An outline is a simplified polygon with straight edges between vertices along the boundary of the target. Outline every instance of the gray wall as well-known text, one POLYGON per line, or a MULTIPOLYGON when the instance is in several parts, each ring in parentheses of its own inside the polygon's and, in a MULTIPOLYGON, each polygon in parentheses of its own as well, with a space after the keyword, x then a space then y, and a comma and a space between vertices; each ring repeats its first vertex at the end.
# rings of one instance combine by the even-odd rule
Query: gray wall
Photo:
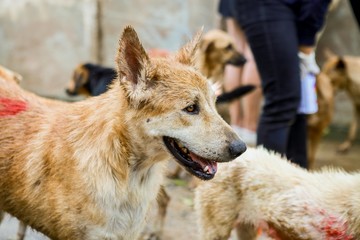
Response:
POLYGON ((0 63, 18 72, 24 76, 23 87, 40 94, 47 96, 64 97, 64 88, 68 82, 74 68, 78 64, 85 61, 90 61, 107 65, 113 67, 119 38, 123 28, 128 25, 133 25, 146 48, 162 48, 174 51, 192 37, 195 32, 204 26, 206 30, 216 26, 217 19, 216 12, 217 2, 204 0, 56 0, 0 0, 0 63), (99 39, 98 26, 100 26, 102 38, 99 39), (99 9, 101 14, 99 18, 97 14, 99 9))
MULTIPOLYGON (((18 72, 24 76, 23 87, 42 95, 65 98, 64 88, 68 82, 74 68, 79 63, 87 61, 113 66, 119 37, 122 30, 126 25, 133 25, 146 48, 162 48, 175 51, 190 38, 202 26, 207 30, 218 26, 219 18, 217 11, 218 0, 0 0, 0 63, 18 72)), ((347 0, 340 0, 339 6, 329 14, 326 27, 319 42, 317 54, 319 65, 323 62, 323 51, 326 46, 337 54, 346 55, 360 55, 360 34, 349 7, 347 0)), ((340 94, 337 99, 335 122, 342 124, 348 122, 352 110, 345 94, 340 94)))

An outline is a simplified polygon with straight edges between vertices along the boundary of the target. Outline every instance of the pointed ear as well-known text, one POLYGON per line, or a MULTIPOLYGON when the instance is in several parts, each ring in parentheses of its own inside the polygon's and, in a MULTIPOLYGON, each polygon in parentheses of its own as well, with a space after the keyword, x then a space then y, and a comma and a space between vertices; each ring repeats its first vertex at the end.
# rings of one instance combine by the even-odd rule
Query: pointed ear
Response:
POLYGON ((140 80, 145 78, 145 68, 149 63, 149 58, 144 49, 135 31, 131 26, 127 26, 124 30, 120 39, 119 43, 119 47, 117 56, 116 61, 118 72, 119 77, 121 81, 129 81, 133 86, 137 85, 140 80))
POLYGON ((179 62, 188 65, 194 66, 196 58, 196 52, 199 46, 200 41, 202 36, 203 28, 200 28, 202 29, 198 31, 194 38, 179 50, 175 56, 175 59, 179 62))

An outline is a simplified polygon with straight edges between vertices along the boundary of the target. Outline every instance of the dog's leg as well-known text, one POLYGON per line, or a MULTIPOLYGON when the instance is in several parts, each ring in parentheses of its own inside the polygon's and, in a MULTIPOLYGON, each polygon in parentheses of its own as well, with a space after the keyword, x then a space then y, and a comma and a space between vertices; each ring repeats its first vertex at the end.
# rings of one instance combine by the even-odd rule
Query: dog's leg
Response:
POLYGON ((347 139, 341 144, 340 144, 338 148, 338 152, 344 153, 348 151, 351 147, 354 140, 356 136, 358 126, 358 122, 360 117, 360 106, 356 106, 356 104, 354 104, 354 112, 350 127, 348 133, 347 139))
POLYGON ((199 239, 206 240, 227 240, 230 236, 238 215, 239 196, 237 196, 235 189, 227 188, 226 191, 222 191, 219 187, 227 184, 218 182, 214 184, 212 182, 206 182, 206 184, 200 184, 195 191, 195 207, 198 221, 200 237, 199 239))
POLYGON ((158 210, 158 215, 157 220, 155 226, 156 231, 158 236, 161 237, 163 233, 164 224, 167 211, 167 208, 170 200, 170 196, 167 193, 164 186, 162 185, 160 188, 157 198, 158 210))
POLYGON ((257 239, 256 233, 256 229, 255 228, 252 224, 238 223, 236 226, 236 230, 237 236, 239 240, 253 240, 257 239))
POLYGON ((24 240, 27 227, 28 226, 21 221, 19 221, 19 226, 17 234, 17 240, 24 240))

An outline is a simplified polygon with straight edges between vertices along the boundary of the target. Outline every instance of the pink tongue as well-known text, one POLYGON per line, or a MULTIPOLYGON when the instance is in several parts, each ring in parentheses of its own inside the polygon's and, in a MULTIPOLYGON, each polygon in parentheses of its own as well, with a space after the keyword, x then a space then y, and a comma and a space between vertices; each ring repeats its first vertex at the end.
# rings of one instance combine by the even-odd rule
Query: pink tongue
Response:
POLYGON ((190 156, 192 160, 200 165, 203 170, 207 165, 208 168, 207 173, 214 174, 217 172, 217 162, 211 161, 200 157, 191 152, 190 155, 190 156))

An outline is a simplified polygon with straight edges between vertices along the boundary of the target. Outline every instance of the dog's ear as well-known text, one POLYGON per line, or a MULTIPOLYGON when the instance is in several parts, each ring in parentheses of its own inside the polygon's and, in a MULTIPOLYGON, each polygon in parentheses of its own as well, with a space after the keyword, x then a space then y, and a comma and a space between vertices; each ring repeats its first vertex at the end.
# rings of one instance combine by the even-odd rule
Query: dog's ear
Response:
POLYGON ((339 59, 337 61, 335 68, 339 70, 345 70, 346 66, 344 59, 341 57, 339 57, 339 59))
POLYGON ((200 29, 202 30, 199 30, 193 39, 184 46, 176 53, 175 58, 178 62, 188 65, 195 66, 196 60, 196 52, 199 46, 200 41, 202 36, 203 28, 200 29))
POLYGON ((215 48, 215 42, 211 41, 201 41, 200 44, 200 48, 202 52, 207 53, 208 53, 215 48))
POLYGON ((135 87, 140 81, 145 80, 145 70, 146 66, 150 64, 149 58, 140 41, 135 31, 131 26, 127 26, 124 30, 119 43, 119 48, 116 60, 118 71, 118 76, 122 82, 126 81, 131 84, 135 87))

